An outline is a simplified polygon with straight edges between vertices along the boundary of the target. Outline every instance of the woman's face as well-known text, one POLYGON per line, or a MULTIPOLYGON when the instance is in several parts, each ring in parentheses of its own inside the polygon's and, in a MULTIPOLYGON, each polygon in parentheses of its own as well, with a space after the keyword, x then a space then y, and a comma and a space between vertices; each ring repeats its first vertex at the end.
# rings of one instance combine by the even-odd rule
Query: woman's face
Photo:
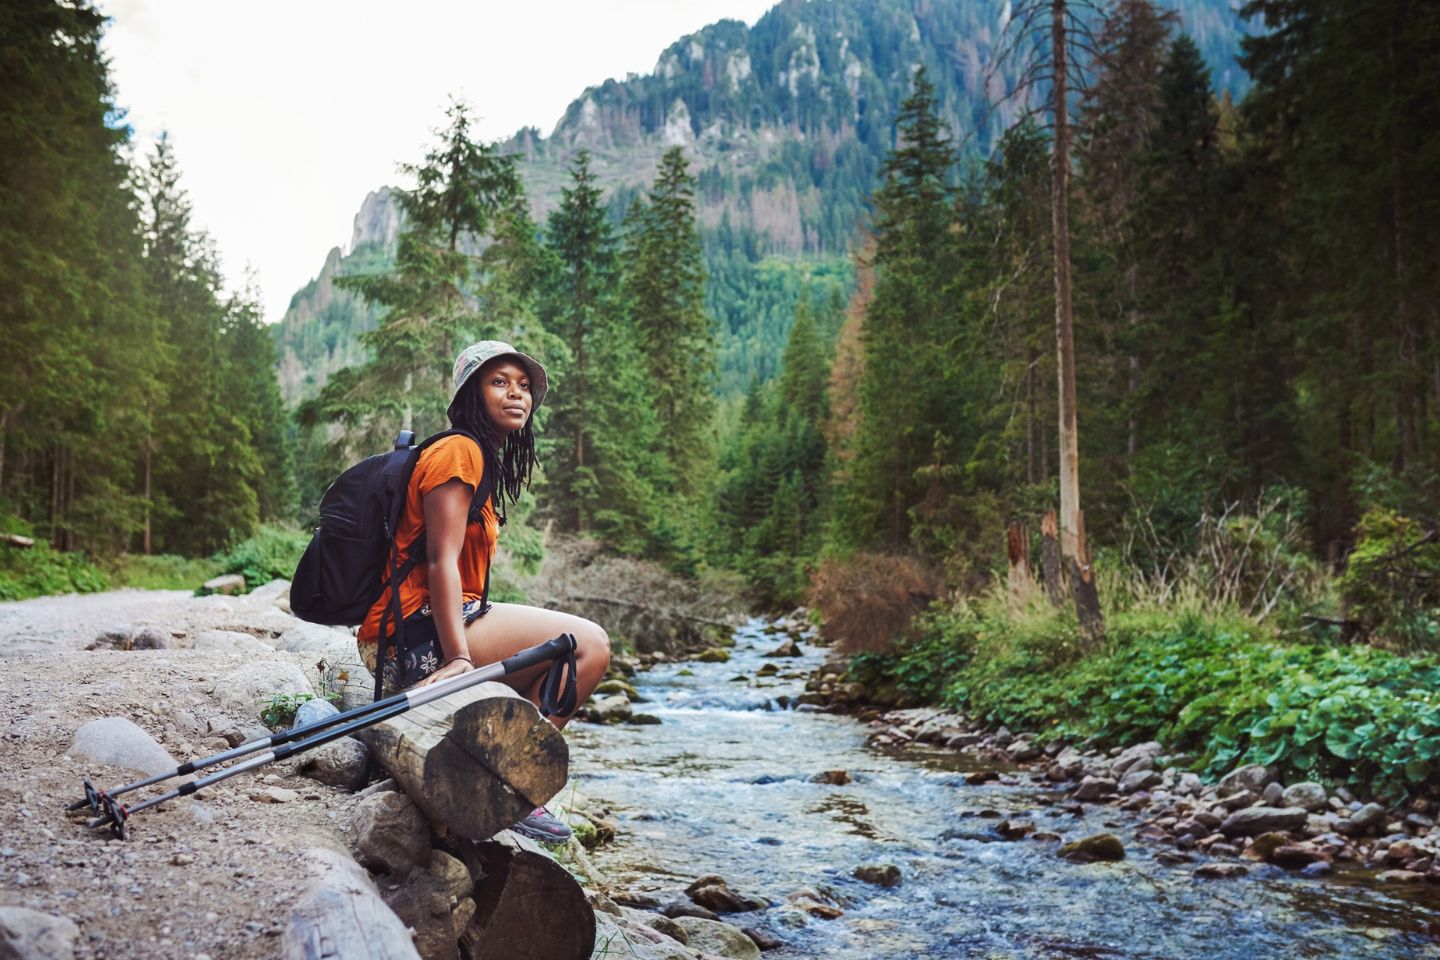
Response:
POLYGON ((522 428, 528 419, 532 406, 529 375, 525 368, 513 360, 500 358, 485 365, 476 375, 480 380, 479 388, 482 392, 485 410, 490 420, 502 435, 507 435, 522 428))

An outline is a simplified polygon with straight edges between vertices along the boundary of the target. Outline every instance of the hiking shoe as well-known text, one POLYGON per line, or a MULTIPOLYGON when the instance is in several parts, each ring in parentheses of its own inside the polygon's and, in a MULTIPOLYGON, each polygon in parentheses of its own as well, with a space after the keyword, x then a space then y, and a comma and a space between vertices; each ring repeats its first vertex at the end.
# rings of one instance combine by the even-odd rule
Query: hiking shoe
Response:
POLYGON ((544 843, 564 843, 571 838, 572 832, 568 826, 548 812, 542 805, 511 828, 515 832, 534 841, 544 843))

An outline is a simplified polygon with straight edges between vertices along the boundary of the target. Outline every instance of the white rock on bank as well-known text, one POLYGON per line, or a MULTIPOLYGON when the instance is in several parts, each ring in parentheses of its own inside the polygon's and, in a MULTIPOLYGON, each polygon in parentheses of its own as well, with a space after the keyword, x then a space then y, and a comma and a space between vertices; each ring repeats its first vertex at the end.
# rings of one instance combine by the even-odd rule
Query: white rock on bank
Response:
POLYGON ((70 960, 74 957, 75 941, 79 934, 78 926, 69 919, 15 906, 0 907, 0 956, 8 960, 70 960))
POLYGON ((193 649, 206 652, 247 653, 269 653, 274 649, 251 634, 237 631, 219 630, 208 630, 196 635, 193 644, 193 649))
POLYGON ((77 730, 73 742, 65 753, 71 757, 121 767, 147 774, 157 774, 178 766, 178 762, 152 736, 128 719, 121 717, 107 717, 88 722, 77 730))
POLYGON ((276 694, 315 694, 303 671, 293 663, 274 660, 262 660, 246 664, 218 679, 213 686, 211 692, 227 710, 238 716, 253 718, 276 694))

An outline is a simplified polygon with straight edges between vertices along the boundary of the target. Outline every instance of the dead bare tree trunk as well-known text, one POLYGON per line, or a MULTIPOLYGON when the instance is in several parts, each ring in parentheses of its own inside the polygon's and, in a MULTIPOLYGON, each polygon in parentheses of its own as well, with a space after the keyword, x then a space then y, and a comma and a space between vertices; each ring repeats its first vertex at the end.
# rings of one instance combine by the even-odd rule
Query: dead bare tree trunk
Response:
POLYGON ((1054 511, 1047 511, 1042 517, 1041 525, 1042 541, 1042 573, 1047 596, 1054 606, 1059 607, 1063 605, 1065 597, 1061 569, 1062 569, 1056 515, 1054 511))
POLYGON ((1067 37, 1067 0, 1052 0, 1052 33, 1054 152, 1052 159, 1052 225, 1056 303, 1057 361, 1059 394, 1060 548, 1075 590, 1077 617, 1092 640, 1104 632, 1084 530, 1079 497, 1077 412, 1070 261, 1068 193, 1070 170, 1070 133, 1068 117, 1067 37))

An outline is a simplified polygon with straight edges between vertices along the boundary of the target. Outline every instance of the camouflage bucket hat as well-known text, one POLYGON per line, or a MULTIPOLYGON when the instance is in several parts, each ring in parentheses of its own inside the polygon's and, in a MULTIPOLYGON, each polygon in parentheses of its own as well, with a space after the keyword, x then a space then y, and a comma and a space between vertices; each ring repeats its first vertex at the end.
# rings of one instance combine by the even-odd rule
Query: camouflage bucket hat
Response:
POLYGON ((539 408, 548 391, 548 380, 544 367, 532 357, 518 351, 508 343, 494 340, 485 340, 471 345, 461 352, 455 361, 452 377, 451 405, 465 383, 485 364, 491 360, 504 357, 513 359, 526 369, 529 375, 532 401, 531 416, 539 408))

